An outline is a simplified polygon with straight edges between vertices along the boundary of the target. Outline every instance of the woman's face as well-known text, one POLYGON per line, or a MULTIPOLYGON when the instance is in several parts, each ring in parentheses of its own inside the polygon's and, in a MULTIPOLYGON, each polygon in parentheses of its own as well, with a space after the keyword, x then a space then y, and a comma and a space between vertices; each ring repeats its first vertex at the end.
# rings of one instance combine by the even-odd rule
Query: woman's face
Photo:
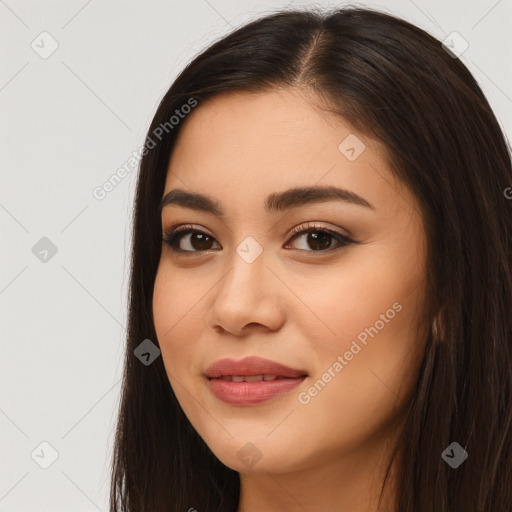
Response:
MULTIPOLYGON (((316 109, 298 91, 284 90, 255 95, 237 93, 216 97, 194 110, 184 122, 169 164, 164 195, 179 189, 162 209, 162 231, 185 225, 196 231, 182 232, 172 246, 164 242, 153 294, 154 322, 167 375, 185 415, 216 456, 227 466, 241 472, 288 472, 343 460, 364 460, 377 453, 388 433, 392 432, 410 397, 424 350, 424 342, 417 337, 415 326, 424 305, 425 281, 425 236, 418 206, 411 193, 394 180, 381 145, 353 130, 343 119, 316 109), (208 379, 206 373, 212 363, 228 357, 237 361, 248 356, 264 358, 298 370, 274 381, 238 382, 239 378, 208 379), (188 194, 207 196, 201 201, 188 194)), ((221 364, 221 374, 278 374, 286 371, 255 365, 233 370, 221 364)))

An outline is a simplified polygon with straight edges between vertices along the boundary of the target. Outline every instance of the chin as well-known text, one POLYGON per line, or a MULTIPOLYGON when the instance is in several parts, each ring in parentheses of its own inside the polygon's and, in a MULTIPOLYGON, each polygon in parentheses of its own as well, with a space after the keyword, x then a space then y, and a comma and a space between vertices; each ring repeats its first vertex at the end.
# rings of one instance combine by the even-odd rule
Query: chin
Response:
POLYGON ((231 469, 241 473, 261 473, 265 472, 276 473, 291 470, 293 470, 296 464, 290 459, 290 453, 291 447, 277 437, 273 440, 269 438, 255 436, 252 438, 246 434, 243 438, 232 438, 228 444, 209 446, 216 457, 225 465, 231 469))

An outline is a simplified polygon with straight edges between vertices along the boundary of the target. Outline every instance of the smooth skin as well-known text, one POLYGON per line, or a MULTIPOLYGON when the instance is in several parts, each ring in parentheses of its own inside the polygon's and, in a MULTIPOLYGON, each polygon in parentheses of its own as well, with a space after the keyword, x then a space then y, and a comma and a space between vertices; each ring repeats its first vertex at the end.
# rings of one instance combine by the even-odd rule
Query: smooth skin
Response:
POLYGON ((197 107, 185 120, 170 159, 164 195, 175 188, 206 195, 223 207, 224 217, 172 203, 162 209, 163 232, 175 225, 190 224, 207 235, 183 234, 177 243, 180 254, 164 241, 154 289, 153 302, 154 323, 167 375, 184 413, 215 455, 226 465, 240 473, 242 494, 237 512, 329 512, 333 511, 368 512, 393 511, 395 465, 380 509, 377 504, 389 452, 416 382, 426 343, 415 328, 425 305, 426 241, 422 217, 414 196, 392 175, 383 145, 354 130, 344 119, 323 109, 312 94, 296 89, 277 89, 260 94, 231 93, 218 96, 197 107), (235 406, 223 402, 210 393, 204 373, 210 364, 223 357, 238 359, 252 354, 307 371, 307 379, 292 392, 256 406, 235 406), (268 212, 264 206, 266 196, 302 186, 333 186, 349 190, 365 199, 373 208, 336 199, 302 205, 284 211, 268 212), (348 361, 344 356, 361 333, 374 325, 396 303, 403 307, 348 361), (366 147, 353 162, 337 147, 353 133, 366 147), (261 254, 250 264, 236 250, 250 235, 262 249, 261 254), (290 235, 291 229, 314 223, 316 238, 308 234, 290 235), (260 459, 250 465, 236 454, 243 446, 260 459), (331 368, 331 379, 315 393, 307 391, 331 368), (339 239, 324 230, 351 237, 358 243, 341 246, 339 239), (340 355, 346 363, 339 372, 332 369, 340 355))

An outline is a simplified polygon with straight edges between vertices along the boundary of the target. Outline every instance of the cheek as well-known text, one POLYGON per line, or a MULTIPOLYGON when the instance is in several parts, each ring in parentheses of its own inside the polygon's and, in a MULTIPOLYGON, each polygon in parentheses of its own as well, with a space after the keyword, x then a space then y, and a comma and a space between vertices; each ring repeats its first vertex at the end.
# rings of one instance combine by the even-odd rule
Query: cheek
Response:
POLYGON ((352 340, 359 339, 364 347, 364 342, 377 336, 381 338, 389 338, 389 344, 399 343, 398 337, 392 334, 395 329, 403 330, 405 326, 414 324, 418 313, 423 307, 422 298, 424 282, 423 270, 419 264, 409 262, 405 264, 389 250, 376 247, 371 250, 354 252, 337 267, 332 267, 327 279, 320 279, 316 276, 295 275, 288 278, 296 295, 302 299, 307 308, 297 302, 290 314, 296 324, 302 322, 301 327, 311 340, 310 346, 320 354, 325 353, 331 354, 349 350, 352 340), (302 313, 298 314, 300 308, 302 313))
POLYGON ((195 350, 195 340, 201 339, 200 332, 204 330, 205 325, 204 314, 200 307, 200 299, 207 291, 206 285, 204 290, 190 287, 190 279, 180 279, 178 273, 171 273, 165 269, 165 265, 160 265, 155 281, 153 296, 153 317, 155 329, 160 346, 165 367, 172 385, 174 376, 180 382, 190 374, 190 363, 197 354, 195 350))
POLYGON ((309 344, 315 355, 315 375, 298 399, 312 428, 320 437, 327 427, 338 440, 362 441, 390 422, 408 401, 417 377, 424 350, 424 340, 419 340, 416 326, 419 312, 423 310, 425 293, 422 267, 415 262, 402 265, 400 258, 393 258, 380 251, 379 256, 368 253, 367 259, 346 267, 350 272, 341 271, 315 298, 316 312, 335 334, 318 337, 309 344))
POLYGON ((356 318, 347 317, 345 323, 340 314, 336 326, 342 334, 334 344, 319 339, 315 349, 316 355, 315 373, 306 386, 297 392, 295 421, 299 425, 308 425, 307 441, 303 443, 304 454, 313 454, 320 450, 326 453, 347 452, 357 446, 361 446, 395 425, 409 400, 418 374, 423 345, 415 338, 416 334, 412 326, 415 321, 416 308, 410 298, 399 300, 402 307, 388 323, 374 325, 378 317, 375 313, 385 313, 386 308, 378 307, 371 311, 366 309, 356 318), (319 439, 325 440, 318 447, 319 439))
POLYGON ((208 288, 201 290, 201 283, 196 283, 199 288, 190 286, 190 278, 183 279, 178 272, 168 272, 164 261, 159 268, 156 278, 153 295, 153 314, 154 324, 161 351, 161 355, 168 379, 174 393, 184 413, 194 425, 200 424, 204 411, 198 407, 196 397, 201 394, 200 381, 190 370, 197 366, 198 343, 205 328, 205 314, 201 310, 201 303, 199 299, 207 292, 208 288))

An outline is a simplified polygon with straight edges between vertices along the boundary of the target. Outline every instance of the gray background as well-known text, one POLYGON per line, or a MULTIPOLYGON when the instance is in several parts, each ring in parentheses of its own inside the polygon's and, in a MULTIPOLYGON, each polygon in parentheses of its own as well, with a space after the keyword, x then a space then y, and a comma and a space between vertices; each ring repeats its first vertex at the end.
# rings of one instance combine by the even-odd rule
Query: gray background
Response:
MULTIPOLYGON (((126 319, 126 304, 132 204, 136 169, 101 201, 92 196, 94 188, 102 185, 141 145, 155 108, 176 75, 192 57, 214 39, 258 15, 290 4, 290 2, 217 0, 163 1, 32 1, 0 0, 0 45, 3 50, 0 72, 0 226, 1 230, 0 301, 1 356, 0 417, 0 511, 108 511, 109 468, 115 418, 119 398, 126 319), (58 251, 53 254, 42 237, 48 238, 58 251), (52 463, 52 448, 59 456, 46 470, 40 466, 52 463), (49 57, 47 53, 57 41, 59 47, 49 57)), ((510 35, 512 0, 459 2, 404 0, 392 2, 357 2, 399 15, 442 40, 456 30, 470 45, 460 57, 479 81, 506 133, 512 133, 512 43, 510 35)), ((316 2, 321 6, 340 6, 342 2, 316 2)), ((291 2, 295 5, 312 5, 308 2, 291 2)))

